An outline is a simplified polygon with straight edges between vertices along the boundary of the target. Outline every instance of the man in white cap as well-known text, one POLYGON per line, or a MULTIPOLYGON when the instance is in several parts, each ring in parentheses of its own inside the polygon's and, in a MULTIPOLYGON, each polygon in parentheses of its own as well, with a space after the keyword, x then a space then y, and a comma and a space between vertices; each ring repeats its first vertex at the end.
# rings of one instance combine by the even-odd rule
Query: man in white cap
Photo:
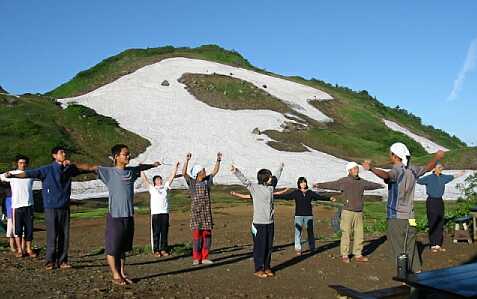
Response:
POLYGON ((436 165, 436 163, 444 157, 444 151, 437 151, 434 157, 425 167, 415 166, 410 164, 411 154, 406 146, 402 143, 395 143, 390 148, 390 160, 393 166, 391 170, 387 171, 373 167, 370 160, 363 162, 363 167, 384 180, 388 185, 387 217, 388 221, 387 238, 391 244, 394 262, 403 251, 408 255, 410 264, 409 265, 411 271, 417 273, 421 271, 421 264, 418 252, 415 245, 416 239, 416 224, 413 205, 416 181, 427 172, 432 170, 436 165))
POLYGON ((355 162, 349 162, 346 166, 346 172, 347 176, 335 181, 315 184, 314 187, 322 189, 337 190, 343 192, 344 202, 344 206, 342 211, 340 224, 341 234, 340 251, 343 263, 349 263, 351 237, 353 234, 353 248, 352 252, 356 262, 367 262, 368 258, 362 254, 364 237, 363 226, 363 208, 364 200, 363 196, 365 190, 372 190, 384 188, 384 185, 379 184, 365 180, 359 177, 359 165, 355 162))
POLYGON ((187 171, 189 162, 191 158, 192 154, 188 153, 183 167, 182 174, 184 177, 189 188, 191 196, 191 221, 190 226, 193 233, 193 265, 206 264, 210 264, 214 263, 209 258, 209 250, 211 246, 211 239, 213 225, 210 194, 210 188, 213 184, 213 179, 219 170, 222 157, 222 153, 217 153, 217 157, 215 166, 210 175, 206 174, 205 168, 200 165, 193 165, 190 176, 187 171))

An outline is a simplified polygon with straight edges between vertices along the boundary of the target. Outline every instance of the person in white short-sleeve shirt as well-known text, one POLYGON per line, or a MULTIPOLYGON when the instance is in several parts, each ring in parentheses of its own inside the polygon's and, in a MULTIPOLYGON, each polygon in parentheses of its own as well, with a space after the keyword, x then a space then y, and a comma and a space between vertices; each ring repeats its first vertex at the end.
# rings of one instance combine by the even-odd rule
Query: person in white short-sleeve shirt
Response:
POLYGON ((176 162, 173 170, 168 180, 164 184, 162 177, 158 175, 153 177, 153 184, 150 183, 144 172, 141 172, 141 176, 144 184, 147 188, 150 194, 151 223, 152 233, 151 241, 153 251, 155 256, 169 256, 167 249, 168 244, 167 244, 169 224, 168 193, 168 192, 173 181, 176 176, 177 170, 179 166, 179 162, 176 162))

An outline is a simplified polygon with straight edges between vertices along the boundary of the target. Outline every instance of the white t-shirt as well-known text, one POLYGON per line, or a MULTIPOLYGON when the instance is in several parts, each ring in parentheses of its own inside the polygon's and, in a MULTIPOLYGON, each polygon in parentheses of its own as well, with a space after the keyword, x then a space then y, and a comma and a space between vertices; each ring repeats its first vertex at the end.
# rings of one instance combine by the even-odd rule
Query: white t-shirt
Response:
POLYGON ((148 190, 151 196, 150 201, 151 214, 164 214, 168 213, 168 200, 167 198, 168 190, 170 190, 169 182, 165 182, 164 186, 159 187, 151 185, 149 185, 149 189, 148 190))
MULTIPOLYGON (((14 209, 22 207, 32 206, 34 202, 33 199, 33 183, 34 179, 28 178, 23 179, 17 178, 6 178, 5 173, 0 175, 0 180, 5 181, 10 183, 12 194, 12 208, 14 209)), ((15 170, 10 172, 13 174, 18 174, 24 172, 19 170, 15 170)))

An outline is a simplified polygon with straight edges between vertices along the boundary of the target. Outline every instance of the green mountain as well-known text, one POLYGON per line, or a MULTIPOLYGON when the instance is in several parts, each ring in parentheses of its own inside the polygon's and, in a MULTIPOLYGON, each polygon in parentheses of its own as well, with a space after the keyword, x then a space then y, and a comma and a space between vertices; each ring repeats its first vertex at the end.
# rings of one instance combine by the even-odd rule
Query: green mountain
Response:
POLYGON ((0 94, 0 134, 2 138, 0 145, 0 172, 11 168, 16 154, 21 153, 30 157, 32 166, 38 166, 51 162, 50 149, 57 145, 63 145, 71 151, 71 159, 75 161, 111 163, 108 158, 111 146, 117 143, 126 143, 131 147, 133 155, 143 152, 149 144, 147 140, 120 127, 115 120, 97 114, 92 110, 83 106, 73 105, 64 110, 50 97, 34 95, 13 96, 0 94))
MULTIPOLYGON (((384 166, 387 162, 386 154, 390 144, 396 141, 403 141, 411 148, 415 161, 424 162, 429 156, 421 145, 405 135, 391 130, 384 125, 382 119, 391 120, 412 131, 450 149, 447 160, 449 168, 477 168, 477 149, 468 147, 460 139, 432 126, 424 125, 420 118, 399 107, 392 108, 384 105, 366 91, 354 91, 348 88, 327 83, 317 79, 305 79, 297 76, 287 77, 271 73, 253 66, 237 52, 229 51, 214 45, 207 45, 196 48, 175 48, 171 46, 147 49, 131 49, 104 60, 95 66, 77 74, 74 78, 42 96, 21 98, 16 111, 5 117, 2 109, 2 122, 19 116, 21 109, 30 110, 37 109, 35 113, 36 117, 50 119, 49 126, 41 126, 35 130, 21 127, 20 123, 9 128, 22 133, 11 135, 8 143, 22 145, 17 149, 39 159, 46 151, 29 149, 27 145, 33 143, 22 139, 34 135, 36 144, 49 143, 44 148, 66 139, 79 158, 102 161, 114 140, 134 144, 134 150, 137 154, 146 148, 149 143, 142 138, 120 128, 114 120, 97 115, 92 111, 81 106, 74 106, 63 110, 56 106, 52 99, 66 98, 85 94, 148 65, 173 57, 183 57, 207 60, 252 70, 317 88, 331 95, 335 99, 330 101, 316 101, 312 103, 322 112, 335 120, 331 123, 319 123, 296 112, 281 101, 249 83, 229 76, 217 75, 185 74, 180 80, 186 85, 189 92, 208 105, 225 109, 270 109, 287 115, 290 119, 298 120, 299 124, 291 122, 286 124, 285 130, 281 132, 271 130, 259 133, 269 135, 274 141, 268 144, 278 150, 297 151, 305 151, 307 146, 335 156, 351 160, 359 160, 370 158, 384 166), (46 111, 54 110, 54 118, 46 111), (85 123, 89 123, 89 132, 85 127, 85 123), (88 111, 87 116, 83 118, 84 111, 88 111), (69 131, 82 132, 74 134, 69 131), (36 105, 28 105, 30 101, 36 105)), ((4 165, 15 151, 0 152, 0 160, 4 165)), ((26 117, 27 121, 34 121, 32 117, 26 117)))

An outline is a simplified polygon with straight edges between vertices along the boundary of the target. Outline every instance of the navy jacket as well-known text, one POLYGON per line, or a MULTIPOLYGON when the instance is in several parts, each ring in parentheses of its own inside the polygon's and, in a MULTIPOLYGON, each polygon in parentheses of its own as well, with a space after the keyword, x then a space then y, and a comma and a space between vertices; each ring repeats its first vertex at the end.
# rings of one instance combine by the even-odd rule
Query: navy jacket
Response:
POLYGON ((37 179, 42 181, 42 192, 44 208, 63 208, 68 206, 70 201, 72 177, 76 176, 80 173, 75 165, 69 165, 65 167, 56 162, 34 169, 26 170, 25 173, 27 177, 37 179))

